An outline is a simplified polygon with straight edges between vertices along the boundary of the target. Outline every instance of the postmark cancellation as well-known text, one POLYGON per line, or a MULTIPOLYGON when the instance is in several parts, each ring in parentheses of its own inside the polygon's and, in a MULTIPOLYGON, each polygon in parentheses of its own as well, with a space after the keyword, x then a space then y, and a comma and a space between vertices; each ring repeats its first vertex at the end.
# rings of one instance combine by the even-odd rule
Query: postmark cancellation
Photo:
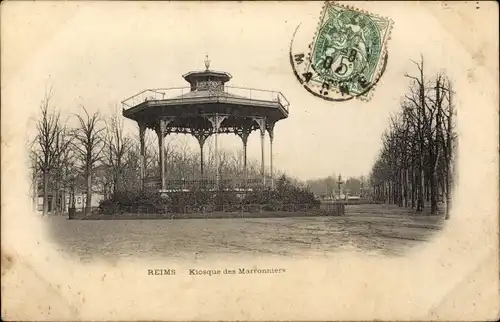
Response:
POLYGON ((305 38, 307 33, 307 26, 297 33, 302 26, 298 27, 292 41, 290 56, 295 75, 308 91, 327 100, 340 101, 356 98, 364 100, 369 100, 376 84, 384 72, 388 55, 386 46, 390 36, 390 32, 393 24, 392 20, 359 9, 328 1, 323 5, 318 24, 311 41, 305 49, 304 42, 296 38, 305 38))

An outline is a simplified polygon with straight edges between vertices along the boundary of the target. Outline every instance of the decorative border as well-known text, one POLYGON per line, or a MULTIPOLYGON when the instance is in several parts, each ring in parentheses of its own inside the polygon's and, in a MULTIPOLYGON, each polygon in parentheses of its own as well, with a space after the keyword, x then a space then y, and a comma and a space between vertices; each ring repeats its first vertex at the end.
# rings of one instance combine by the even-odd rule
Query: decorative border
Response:
MULTIPOLYGON (((306 71, 311 70, 312 60, 313 48, 321 28, 323 20, 329 6, 333 5, 344 9, 358 12, 362 14, 388 21, 388 26, 384 35, 382 38, 381 54, 376 67, 376 72, 375 70, 372 84, 366 92, 357 96, 351 95, 346 100, 354 98, 357 98, 363 101, 369 101, 372 97, 378 83, 386 67, 388 54, 387 44, 391 37, 391 33, 394 22, 391 18, 381 16, 377 14, 366 11, 366 10, 357 8, 350 5, 345 5, 335 1, 325 0, 322 7, 315 32, 312 38, 313 39, 309 45, 309 51, 306 57, 308 63, 306 71)), ((333 87, 328 90, 338 94, 342 94, 337 87, 333 87)), ((318 88, 321 87, 315 84, 310 86, 318 88)))

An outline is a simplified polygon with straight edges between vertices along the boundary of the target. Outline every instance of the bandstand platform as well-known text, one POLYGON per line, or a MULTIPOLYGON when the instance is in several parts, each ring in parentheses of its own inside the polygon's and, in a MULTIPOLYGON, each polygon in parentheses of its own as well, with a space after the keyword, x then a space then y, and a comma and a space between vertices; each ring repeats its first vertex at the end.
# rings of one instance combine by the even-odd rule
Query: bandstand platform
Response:
POLYGON ((181 87, 147 89, 122 101, 122 116, 137 122, 139 128, 140 148, 140 175, 143 189, 156 190, 163 192, 189 190, 193 188, 216 189, 227 187, 236 190, 252 190, 259 187, 274 187, 273 170, 273 153, 274 127, 277 122, 287 118, 289 114, 289 103, 281 92, 230 86, 225 85, 232 77, 229 73, 211 70, 210 63, 207 57, 204 71, 193 71, 182 76, 191 86, 181 87), (200 158, 199 177, 182 180, 167 178, 165 171, 165 136, 172 134, 191 134, 197 139, 200 149, 200 158), (239 177, 221 178, 219 166, 218 138, 219 134, 235 134, 241 138, 243 146, 243 175, 239 177), (148 129, 155 131, 158 137, 159 159, 159 177, 145 177, 145 131, 148 129), (247 169, 247 143, 249 135, 254 131, 259 131, 261 140, 261 168, 259 177, 249 177, 247 169), (207 177, 204 170, 204 145, 206 140, 214 135, 215 161, 215 177, 207 177), (265 132, 269 133, 269 173, 266 173, 265 150, 265 132))

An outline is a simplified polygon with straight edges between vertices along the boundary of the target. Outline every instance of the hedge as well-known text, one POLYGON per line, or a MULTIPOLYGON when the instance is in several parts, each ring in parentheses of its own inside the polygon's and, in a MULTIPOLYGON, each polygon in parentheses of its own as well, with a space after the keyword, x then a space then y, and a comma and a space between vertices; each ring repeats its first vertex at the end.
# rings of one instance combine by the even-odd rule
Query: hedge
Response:
POLYGON ((319 209, 320 201, 316 200, 313 194, 306 189, 292 185, 288 179, 283 177, 276 181, 276 189, 262 189, 245 193, 239 193, 227 187, 223 187, 218 191, 213 191, 201 189, 191 189, 190 191, 169 193, 167 197, 163 197, 158 193, 154 193, 143 191, 128 191, 116 193, 109 199, 103 200, 100 204, 100 212, 107 213, 140 212, 161 213, 166 211, 176 213, 181 213, 186 212, 188 208, 191 211, 200 212, 208 208, 214 211, 237 211, 241 209, 241 205, 261 205, 261 209, 268 211, 301 211, 306 209, 319 209))

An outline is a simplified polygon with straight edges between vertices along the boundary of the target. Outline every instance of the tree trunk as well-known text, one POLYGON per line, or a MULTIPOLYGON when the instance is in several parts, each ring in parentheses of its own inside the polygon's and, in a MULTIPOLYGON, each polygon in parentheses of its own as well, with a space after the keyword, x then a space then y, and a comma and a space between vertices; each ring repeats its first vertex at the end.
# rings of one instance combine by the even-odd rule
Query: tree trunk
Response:
POLYGON ((425 184, 425 200, 427 203, 428 204, 430 200, 430 187, 432 175, 430 171, 425 176, 426 179, 425 184))
POLYGON ((419 151, 419 159, 420 181, 420 186, 418 200, 417 211, 422 213, 424 206, 424 191, 425 185, 424 162, 424 139, 425 141, 424 129, 426 124, 425 101, 425 92, 424 67, 424 62, 422 58, 421 63, 419 68, 420 72, 419 93, 420 107, 419 105, 418 125, 419 151))
POLYGON ((449 219, 450 215, 451 202, 450 179, 448 171, 447 170, 446 176, 446 180, 445 178, 446 184, 445 192, 446 194, 446 211, 445 218, 446 220, 449 219))
POLYGON ((451 203, 452 203, 451 196, 451 191, 453 184, 453 174, 451 170, 452 168, 453 157, 452 136, 452 126, 453 124, 452 119, 454 111, 453 110, 453 100, 452 102, 453 95, 451 83, 449 83, 449 115, 447 121, 446 146, 445 158, 446 162, 446 175, 446 213, 445 218, 447 221, 450 217, 451 203))
POLYGON ((416 181, 415 168, 416 167, 412 166, 411 181, 411 206, 413 210, 416 206, 416 193, 417 185, 416 181))
POLYGON ((423 165, 422 166, 419 170, 419 181, 418 193, 417 208, 417 212, 419 212, 423 211, 424 205, 424 195, 425 183, 425 179, 423 165))
POLYGON ((431 179, 430 195, 431 199, 431 210, 430 214, 433 215, 437 214, 437 208, 438 210, 437 203, 437 180, 436 171, 433 171, 431 179))
POLYGON ((403 185, 404 179, 404 170, 401 168, 399 171, 400 175, 399 182, 399 201, 398 206, 402 207, 404 203, 404 199, 403 201, 404 195, 404 189, 403 185))
POLYGON ((49 176, 47 172, 48 171, 43 171, 43 211, 42 215, 45 216, 49 215, 48 214, 48 194, 49 176))
POLYGON ((394 202, 394 197, 393 184, 392 180, 390 180, 389 183, 389 204, 391 204, 391 206, 394 202))
POLYGON ((398 205, 399 205, 400 193, 400 186, 399 175, 399 171, 397 168, 396 171, 395 177, 393 183, 393 191, 394 197, 393 204, 398 205))
POLYGON ((406 168, 404 174, 404 205, 407 209, 409 205, 408 198, 409 200, 409 188, 410 184, 409 181, 408 168, 406 168))
POLYGON ((33 211, 38 211, 38 178, 36 170, 34 170, 33 174, 33 178, 32 182, 33 186, 32 188, 33 198, 33 211))
POLYGON ((116 193, 117 192, 122 191, 122 181, 121 170, 119 169, 117 169, 116 173, 114 186, 115 190, 114 192, 116 193))
POLYGON ((59 208, 58 210, 59 204, 58 202, 59 198, 59 184, 57 180, 55 183, 55 187, 53 191, 52 208, 52 212, 56 215, 60 214, 59 213, 59 208))
POLYGON ((436 173, 435 168, 436 156, 434 152, 434 145, 437 143, 431 138, 429 138, 429 152, 428 150, 429 155, 428 159, 429 163, 428 169, 427 184, 426 194, 427 202, 430 202, 431 208, 430 215, 434 214, 437 209, 436 196, 436 173))
POLYGON ((389 185, 388 181, 384 181, 384 195, 385 201, 383 201, 387 204, 390 204, 390 194, 389 185))
POLYGON ((75 187, 74 183, 71 187, 70 203, 70 207, 74 209, 76 205, 74 204, 76 203, 75 196, 75 187))
POLYGON ((91 201, 92 195, 92 185, 91 170, 90 166, 87 166, 86 173, 86 197, 85 214, 86 214, 91 211, 92 199, 91 201))
POLYGON ((386 204, 390 204, 390 189, 389 184, 386 180, 384 183, 385 193, 385 202, 386 204))
POLYGON ((438 167, 440 155, 440 149, 439 147, 440 143, 441 121, 440 116, 441 112, 440 91, 440 81, 438 77, 436 84, 436 121, 435 138, 432 138, 432 134, 430 134, 430 139, 432 140, 429 145, 432 153, 432 157, 431 159, 432 163, 430 167, 431 175, 430 179, 431 189, 430 193, 431 195, 431 215, 437 214, 438 208, 437 202, 438 188, 438 167))
POLYGON ((62 213, 64 214, 66 211, 67 206, 66 203, 66 194, 67 190, 66 192, 67 187, 65 184, 64 187, 62 191, 62 195, 61 198, 62 200, 61 205, 62 213))

